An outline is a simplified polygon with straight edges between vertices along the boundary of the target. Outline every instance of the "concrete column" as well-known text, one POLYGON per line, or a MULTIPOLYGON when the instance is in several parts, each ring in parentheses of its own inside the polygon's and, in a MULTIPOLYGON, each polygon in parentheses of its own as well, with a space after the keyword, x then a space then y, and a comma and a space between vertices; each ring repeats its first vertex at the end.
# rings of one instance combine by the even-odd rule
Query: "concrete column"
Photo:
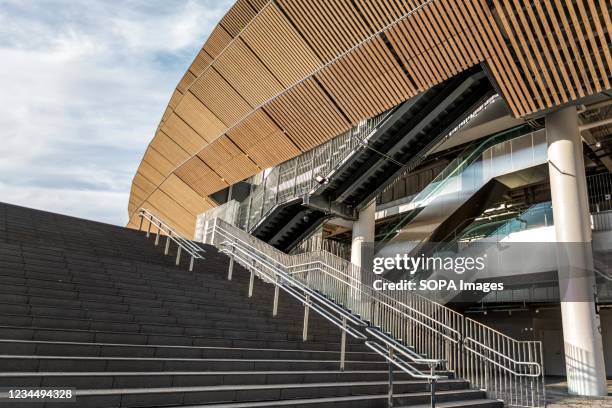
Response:
POLYGON ((562 293, 561 307, 568 388, 570 394, 580 395, 601 396, 607 395, 606 378, 599 318, 595 311, 594 297, 595 281, 592 273, 593 265, 586 182, 582 145, 578 124, 576 107, 568 107, 547 115, 546 119, 550 181, 555 229, 561 261, 559 265, 559 281, 562 293))
POLYGON ((373 201, 361 210, 358 215, 358 219, 353 224, 351 250, 351 263, 359 268, 354 269, 351 274, 355 280, 353 283, 353 287, 350 292, 351 293, 349 307, 353 311, 363 316, 366 316, 367 305, 362 304, 362 298, 361 293, 354 284, 358 282, 363 282, 362 273, 368 273, 367 270, 370 269, 370 265, 363 265, 364 259, 363 243, 373 243, 375 238, 375 219, 376 203, 374 199, 373 201), (360 269, 365 267, 365 270, 360 269))
POLYGON ((358 220, 354 222, 352 231, 351 254, 351 263, 361 267, 362 266, 362 244, 365 242, 374 242, 375 234, 375 217, 376 205, 375 200, 359 211, 358 220))

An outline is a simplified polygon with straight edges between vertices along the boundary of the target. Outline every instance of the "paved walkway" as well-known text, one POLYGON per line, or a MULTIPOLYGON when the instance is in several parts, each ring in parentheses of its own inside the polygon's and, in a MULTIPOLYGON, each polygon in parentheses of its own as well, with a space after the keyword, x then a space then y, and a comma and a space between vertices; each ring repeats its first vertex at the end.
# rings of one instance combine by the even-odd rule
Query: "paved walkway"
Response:
POLYGON ((612 380, 608 380, 608 397, 580 397, 567 395, 567 384, 564 378, 547 378, 547 394, 548 408, 587 408, 591 407, 600 408, 612 408, 612 380))

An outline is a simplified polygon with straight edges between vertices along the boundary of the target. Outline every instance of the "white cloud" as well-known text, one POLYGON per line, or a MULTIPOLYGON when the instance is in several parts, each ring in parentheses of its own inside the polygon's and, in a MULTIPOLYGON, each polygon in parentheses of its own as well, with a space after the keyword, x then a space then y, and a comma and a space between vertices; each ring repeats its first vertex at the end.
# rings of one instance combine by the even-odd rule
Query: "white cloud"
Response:
POLYGON ((154 131, 174 87, 214 26, 233 1, 210 0, 179 2, 138 0, 112 1, 75 0, 68 2, 49 0, 26 2, 19 0, 0 0, 0 130, 0 201, 4 201, 124 225, 127 221, 127 202, 131 178, 154 131))

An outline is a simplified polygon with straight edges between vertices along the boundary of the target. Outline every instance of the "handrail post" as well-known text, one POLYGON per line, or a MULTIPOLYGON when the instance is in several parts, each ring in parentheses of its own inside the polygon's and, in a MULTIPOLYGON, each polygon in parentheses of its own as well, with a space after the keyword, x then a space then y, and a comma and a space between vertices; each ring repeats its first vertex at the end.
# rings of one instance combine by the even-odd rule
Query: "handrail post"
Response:
MULTIPOLYGON (((230 253, 230 257, 228 271, 227 280, 230 281, 232 280, 233 271, 234 263, 234 258, 230 253)), ((232 248, 232 253, 233 251, 233 246, 232 248)))
POLYGON ((434 379, 433 378, 430 382, 431 394, 431 408, 435 408, 436 406, 436 393, 435 395, 436 389, 436 382, 438 382, 434 379))
POLYGON ((154 245, 157 246, 159 245, 160 234, 161 226, 161 221, 160 223, 156 225, 157 229, 155 241, 154 245))
POLYGON ((189 267, 189 270, 190 272, 193 271, 194 263, 194 255, 191 255, 189 267))
POLYGON ((393 408, 393 395, 394 379, 393 366, 394 352, 392 348, 388 347, 389 354, 388 373, 389 382, 388 393, 388 404, 389 408, 393 408))
POLYGON ((304 313, 303 332, 302 338, 304 342, 306 342, 308 337, 308 329, 310 302, 310 295, 306 295, 306 300, 304 313))
POLYGON ((347 321, 346 317, 343 317, 343 321, 342 319, 343 326, 341 338, 341 346, 340 367, 340 371, 344 371, 345 367, 346 342, 346 335, 347 321))
POLYGON ((248 292, 248 297, 251 298, 253 294, 254 280, 255 273, 254 271, 254 267, 255 261, 253 261, 253 264, 250 273, 249 285, 248 292))
POLYGON ((151 225, 151 221, 149 218, 149 222, 147 228, 146 238, 149 238, 150 236, 151 225))
POLYGON ((435 396, 437 379, 435 377, 435 370, 436 364, 434 363, 430 363, 430 374, 432 377, 430 384, 431 394, 431 408, 435 408, 436 404, 436 394, 435 396))
POLYGON ((168 255, 172 232, 170 231, 167 237, 164 250, 164 255, 168 255))
POLYGON ((274 292, 273 309, 273 317, 276 317, 278 312, 279 292, 279 284, 278 277, 275 277, 275 288, 274 292))
POLYGON ((181 249, 182 249, 180 245, 177 248, 176 262, 174 263, 177 265, 181 264, 180 263, 181 249))
POLYGON ((144 216, 141 212, 139 215, 140 218, 139 229, 137 230, 142 231, 142 229, 144 218, 144 216))

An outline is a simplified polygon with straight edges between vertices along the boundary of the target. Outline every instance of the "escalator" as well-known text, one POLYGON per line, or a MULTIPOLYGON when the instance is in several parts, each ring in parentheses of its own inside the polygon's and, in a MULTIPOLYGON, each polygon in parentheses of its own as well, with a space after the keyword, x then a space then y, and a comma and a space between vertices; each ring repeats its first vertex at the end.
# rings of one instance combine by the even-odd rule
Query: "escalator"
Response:
MULTIPOLYGON (((467 71, 405 102, 392 110, 368 137, 354 146, 342 161, 332 168, 325 168, 325 172, 305 171, 305 177, 319 180, 311 189, 300 194, 294 194, 287 200, 277 200, 260 220, 248 229, 252 235, 284 251, 290 250, 319 226, 326 218, 337 217, 354 220, 358 210, 369 203, 391 182, 401 173, 412 169, 419 165, 426 155, 446 137, 449 131, 469 115, 480 105, 494 94, 494 89, 480 66, 467 71)), ((330 155, 334 154, 335 148, 330 145, 330 155)), ((277 184, 283 185, 282 175, 277 184)))
MULTIPOLYGON (((546 134, 543 129, 535 130, 530 126, 522 125, 496 134, 470 145, 459 157, 454 160, 422 191, 414 197, 408 207, 412 209, 407 212, 394 224, 379 234, 377 256, 391 256, 397 253, 415 253, 432 252, 427 243, 443 242, 452 231, 457 231, 467 219, 473 219, 481 214, 508 191, 512 189, 545 180, 547 176, 546 134)), ((389 276, 395 280, 402 276, 389 276)))

